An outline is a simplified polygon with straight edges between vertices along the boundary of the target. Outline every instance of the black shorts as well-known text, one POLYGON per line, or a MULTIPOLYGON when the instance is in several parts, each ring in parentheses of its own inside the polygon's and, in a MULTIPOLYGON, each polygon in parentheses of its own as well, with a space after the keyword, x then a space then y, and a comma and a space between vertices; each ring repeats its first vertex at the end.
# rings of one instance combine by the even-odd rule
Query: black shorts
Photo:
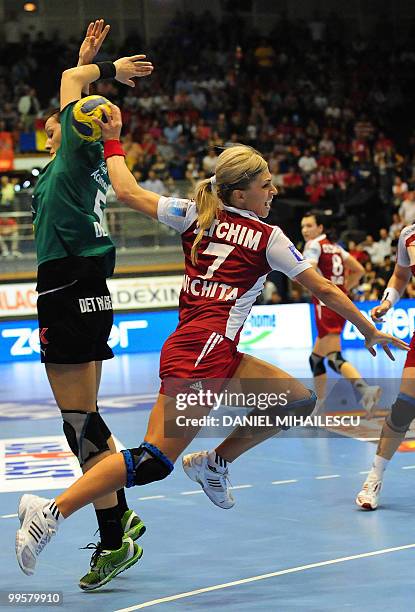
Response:
POLYGON ((42 363, 51 363, 74 364, 105 360, 114 357, 113 352, 107 343, 113 323, 113 312, 110 294, 105 279, 81 279, 68 287, 40 295, 37 302, 39 326, 41 358, 42 363))

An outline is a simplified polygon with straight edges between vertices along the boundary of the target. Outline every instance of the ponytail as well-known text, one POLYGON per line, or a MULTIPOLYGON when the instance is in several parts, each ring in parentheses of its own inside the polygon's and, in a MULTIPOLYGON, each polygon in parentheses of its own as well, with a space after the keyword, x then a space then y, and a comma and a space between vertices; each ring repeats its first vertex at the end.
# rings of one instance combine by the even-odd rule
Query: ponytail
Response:
POLYGON ((195 199, 198 216, 198 232, 194 240, 191 251, 191 260, 193 265, 197 264, 198 257, 197 253, 197 249, 205 231, 211 226, 215 218, 217 218, 221 205, 220 201, 216 194, 216 189, 212 190, 212 184, 211 179, 205 179, 198 183, 195 190, 195 199))

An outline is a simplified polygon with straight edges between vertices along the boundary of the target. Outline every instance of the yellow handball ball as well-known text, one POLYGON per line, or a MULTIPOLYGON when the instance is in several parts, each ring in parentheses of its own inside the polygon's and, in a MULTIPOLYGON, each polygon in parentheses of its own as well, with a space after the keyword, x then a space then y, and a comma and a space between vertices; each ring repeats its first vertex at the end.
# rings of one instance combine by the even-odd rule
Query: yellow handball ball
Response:
POLYGON ((72 126, 77 135, 82 139, 88 142, 93 142, 98 141, 101 137, 101 128, 93 120, 93 116, 105 122, 106 118, 103 112, 103 106, 110 114, 110 104, 109 100, 102 96, 96 95, 91 95, 81 99, 74 105, 72 115, 72 126))

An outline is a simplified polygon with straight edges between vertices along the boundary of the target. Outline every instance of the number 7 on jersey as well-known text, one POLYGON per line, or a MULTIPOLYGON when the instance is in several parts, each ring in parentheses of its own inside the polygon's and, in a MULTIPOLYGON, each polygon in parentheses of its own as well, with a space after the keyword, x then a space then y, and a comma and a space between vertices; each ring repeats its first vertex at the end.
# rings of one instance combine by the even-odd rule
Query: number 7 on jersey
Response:
POLYGON ((208 279, 212 278, 215 271, 219 268, 234 249, 236 247, 220 243, 210 242, 208 246, 203 253, 203 254, 216 256, 213 263, 209 266, 205 275, 198 277, 204 279, 208 279))

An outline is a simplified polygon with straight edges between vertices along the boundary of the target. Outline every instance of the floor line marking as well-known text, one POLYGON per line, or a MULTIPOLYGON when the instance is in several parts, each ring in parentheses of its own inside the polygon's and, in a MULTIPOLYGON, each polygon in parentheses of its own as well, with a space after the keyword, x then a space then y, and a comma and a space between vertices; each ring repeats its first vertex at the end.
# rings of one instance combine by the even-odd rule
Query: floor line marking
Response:
POLYGON ((113 612, 129 612, 157 605, 190 597, 196 595, 254 582, 266 579, 321 567, 327 566, 358 559, 371 557, 394 552, 415 548, 415 543, 389 548, 343 557, 333 559, 290 568, 242 579, 207 587, 202 588, 187 592, 177 594, 137 604, 129 607, 116 610, 113 612))
POLYGON ((191 491, 185 491, 180 493, 180 495, 193 495, 203 493, 203 490, 193 490, 191 491))
POLYGON ((415 469, 415 465, 410 465, 408 466, 404 466, 400 468, 406 470, 411 469, 415 469))
POLYGON ((240 485, 230 486, 229 489, 235 490, 240 489, 244 489, 251 488, 254 486, 251 484, 244 484, 240 485))
POLYGON ((18 516, 17 512, 16 514, 9 514, 1 515, 0 518, 5 518, 3 519, 10 518, 14 518, 18 517, 18 516))
POLYGON ((278 485, 282 484, 295 483, 299 481, 296 479, 288 479, 290 480, 272 481, 271 484, 274 485, 278 485))
POLYGON ((155 495, 153 496, 147 496, 138 498, 139 501, 152 500, 157 499, 161 499, 167 497, 164 495, 155 495))
POLYGON ((341 476, 338 474, 334 474, 330 475, 316 476, 315 479, 320 480, 324 480, 329 479, 338 478, 341 476))

